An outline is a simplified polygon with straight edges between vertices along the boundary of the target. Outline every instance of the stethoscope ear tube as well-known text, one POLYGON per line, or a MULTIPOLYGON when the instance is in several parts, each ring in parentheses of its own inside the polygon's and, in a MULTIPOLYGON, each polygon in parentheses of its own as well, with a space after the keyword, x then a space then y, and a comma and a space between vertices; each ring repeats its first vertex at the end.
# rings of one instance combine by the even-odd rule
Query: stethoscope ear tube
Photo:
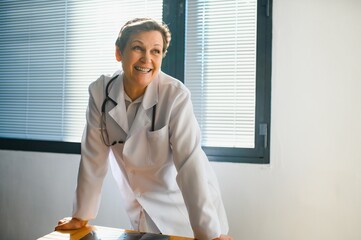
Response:
POLYGON ((101 112, 104 113, 105 113, 105 110, 106 102, 110 100, 113 104, 117 105, 117 104, 114 100, 109 97, 109 88, 110 84, 120 75, 117 75, 115 76, 109 80, 109 81, 106 86, 105 92, 106 96, 102 104, 101 108, 101 112))
POLYGON ((156 103, 153 107, 152 122, 152 131, 156 130, 155 129, 155 122, 156 108, 156 103))

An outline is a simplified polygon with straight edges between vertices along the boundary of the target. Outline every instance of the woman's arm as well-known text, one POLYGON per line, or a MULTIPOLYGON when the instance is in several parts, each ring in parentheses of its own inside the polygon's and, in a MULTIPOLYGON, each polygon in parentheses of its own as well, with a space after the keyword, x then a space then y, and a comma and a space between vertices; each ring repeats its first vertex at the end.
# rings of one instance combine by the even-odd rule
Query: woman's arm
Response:
MULTIPOLYGON (((210 189, 210 184, 216 182, 215 176, 210 173, 210 165, 207 157, 201 147, 200 130, 194 114, 189 92, 185 90, 183 93, 179 94, 173 104, 169 127, 170 129, 170 139, 174 156, 174 162, 178 172, 177 178, 177 182, 180 188, 188 211, 189 217, 194 234, 197 239, 228 239, 226 238, 220 238, 222 231, 228 231, 228 226, 227 221, 225 218, 225 224, 221 224, 221 220, 218 214, 219 206, 215 206, 215 202, 222 202, 219 194, 215 194, 214 189, 210 189), (222 230, 222 225, 227 227, 222 230)), ((212 187, 217 188, 218 185, 212 187)), ((223 209, 223 205, 220 207, 223 209)))
POLYGON ((86 126, 83 134, 81 146, 81 159, 79 169, 76 193, 73 209, 73 218, 88 220, 96 217, 100 202, 100 198, 103 181, 108 170, 108 156, 110 148, 103 143, 101 136, 101 105, 104 99, 104 76, 101 76, 98 80, 89 85, 89 100, 86 115, 86 126))

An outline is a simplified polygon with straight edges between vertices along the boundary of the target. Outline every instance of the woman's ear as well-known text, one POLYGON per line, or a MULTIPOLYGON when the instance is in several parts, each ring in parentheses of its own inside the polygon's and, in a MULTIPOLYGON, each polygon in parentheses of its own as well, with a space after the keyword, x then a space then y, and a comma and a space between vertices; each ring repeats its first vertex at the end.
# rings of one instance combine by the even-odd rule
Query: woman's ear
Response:
POLYGON ((115 46, 115 56, 117 61, 120 62, 122 59, 121 53, 119 47, 117 46, 115 46))

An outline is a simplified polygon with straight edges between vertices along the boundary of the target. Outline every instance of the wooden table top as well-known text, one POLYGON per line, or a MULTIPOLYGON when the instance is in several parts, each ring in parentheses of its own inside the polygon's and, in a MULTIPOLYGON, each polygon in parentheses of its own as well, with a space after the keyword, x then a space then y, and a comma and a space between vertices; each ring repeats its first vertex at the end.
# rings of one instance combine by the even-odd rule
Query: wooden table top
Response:
MULTIPOLYGON (((92 226, 88 225, 78 230, 55 231, 40 238, 37 240, 81 240, 79 239, 86 240, 112 240, 133 239, 141 239, 139 238, 124 238, 128 234, 134 234, 139 233, 135 231, 99 226, 92 226)), ((175 236, 169 236, 169 240, 190 240, 194 238, 190 238, 175 236)), ((150 237, 145 239, 151 239, 150 237)), ((164 235, 165 237, 169 235, 164 235)), ((158 236, 164 236, 160 235, 158 236)))

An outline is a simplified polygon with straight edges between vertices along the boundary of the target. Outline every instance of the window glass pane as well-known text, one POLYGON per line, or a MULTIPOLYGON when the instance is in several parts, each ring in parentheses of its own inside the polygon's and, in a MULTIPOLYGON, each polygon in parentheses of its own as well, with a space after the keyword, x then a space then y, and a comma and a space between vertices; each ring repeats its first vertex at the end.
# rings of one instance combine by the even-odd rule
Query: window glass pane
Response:
POLYGON ((151 17, 161 21, 163 0, 107 1, 103 0, 83 1, 70 0, 66 1, 46 1, 42 0, 22 1, 5 1, 0 1, 0 137, 28 139, 70 141, 79 142, 85 122, 85 111, 88 99, 88 85, 101 74, 106 73, 111 74, 121 67, 116 61, 114 55, 114 43, 120 27, 128 20, 135 17, 151 17))
POLYGON ((64 11, 66 4, 62 2, 56 2, 46 5, 41 1, 1 1, 0 6, 1 11, 0 18, 0 128, 2 135, 13 137, 27 137, 31 135, 35 138, 45 138, 52 139, 62 133, 60 121, 62 117, 62 91, 58 91, 63 88, 63 57, 65 52, 64 35, 65 15, 64 11))
POLYGON ((202 146, 213 147, 255 148, 255 124, 256 74, 256 48, 257 0, 217 0, 205 1, 188 1, 187 8, 185 65, 185 83, 191 91, 194 109, 202 131, 202 146))

